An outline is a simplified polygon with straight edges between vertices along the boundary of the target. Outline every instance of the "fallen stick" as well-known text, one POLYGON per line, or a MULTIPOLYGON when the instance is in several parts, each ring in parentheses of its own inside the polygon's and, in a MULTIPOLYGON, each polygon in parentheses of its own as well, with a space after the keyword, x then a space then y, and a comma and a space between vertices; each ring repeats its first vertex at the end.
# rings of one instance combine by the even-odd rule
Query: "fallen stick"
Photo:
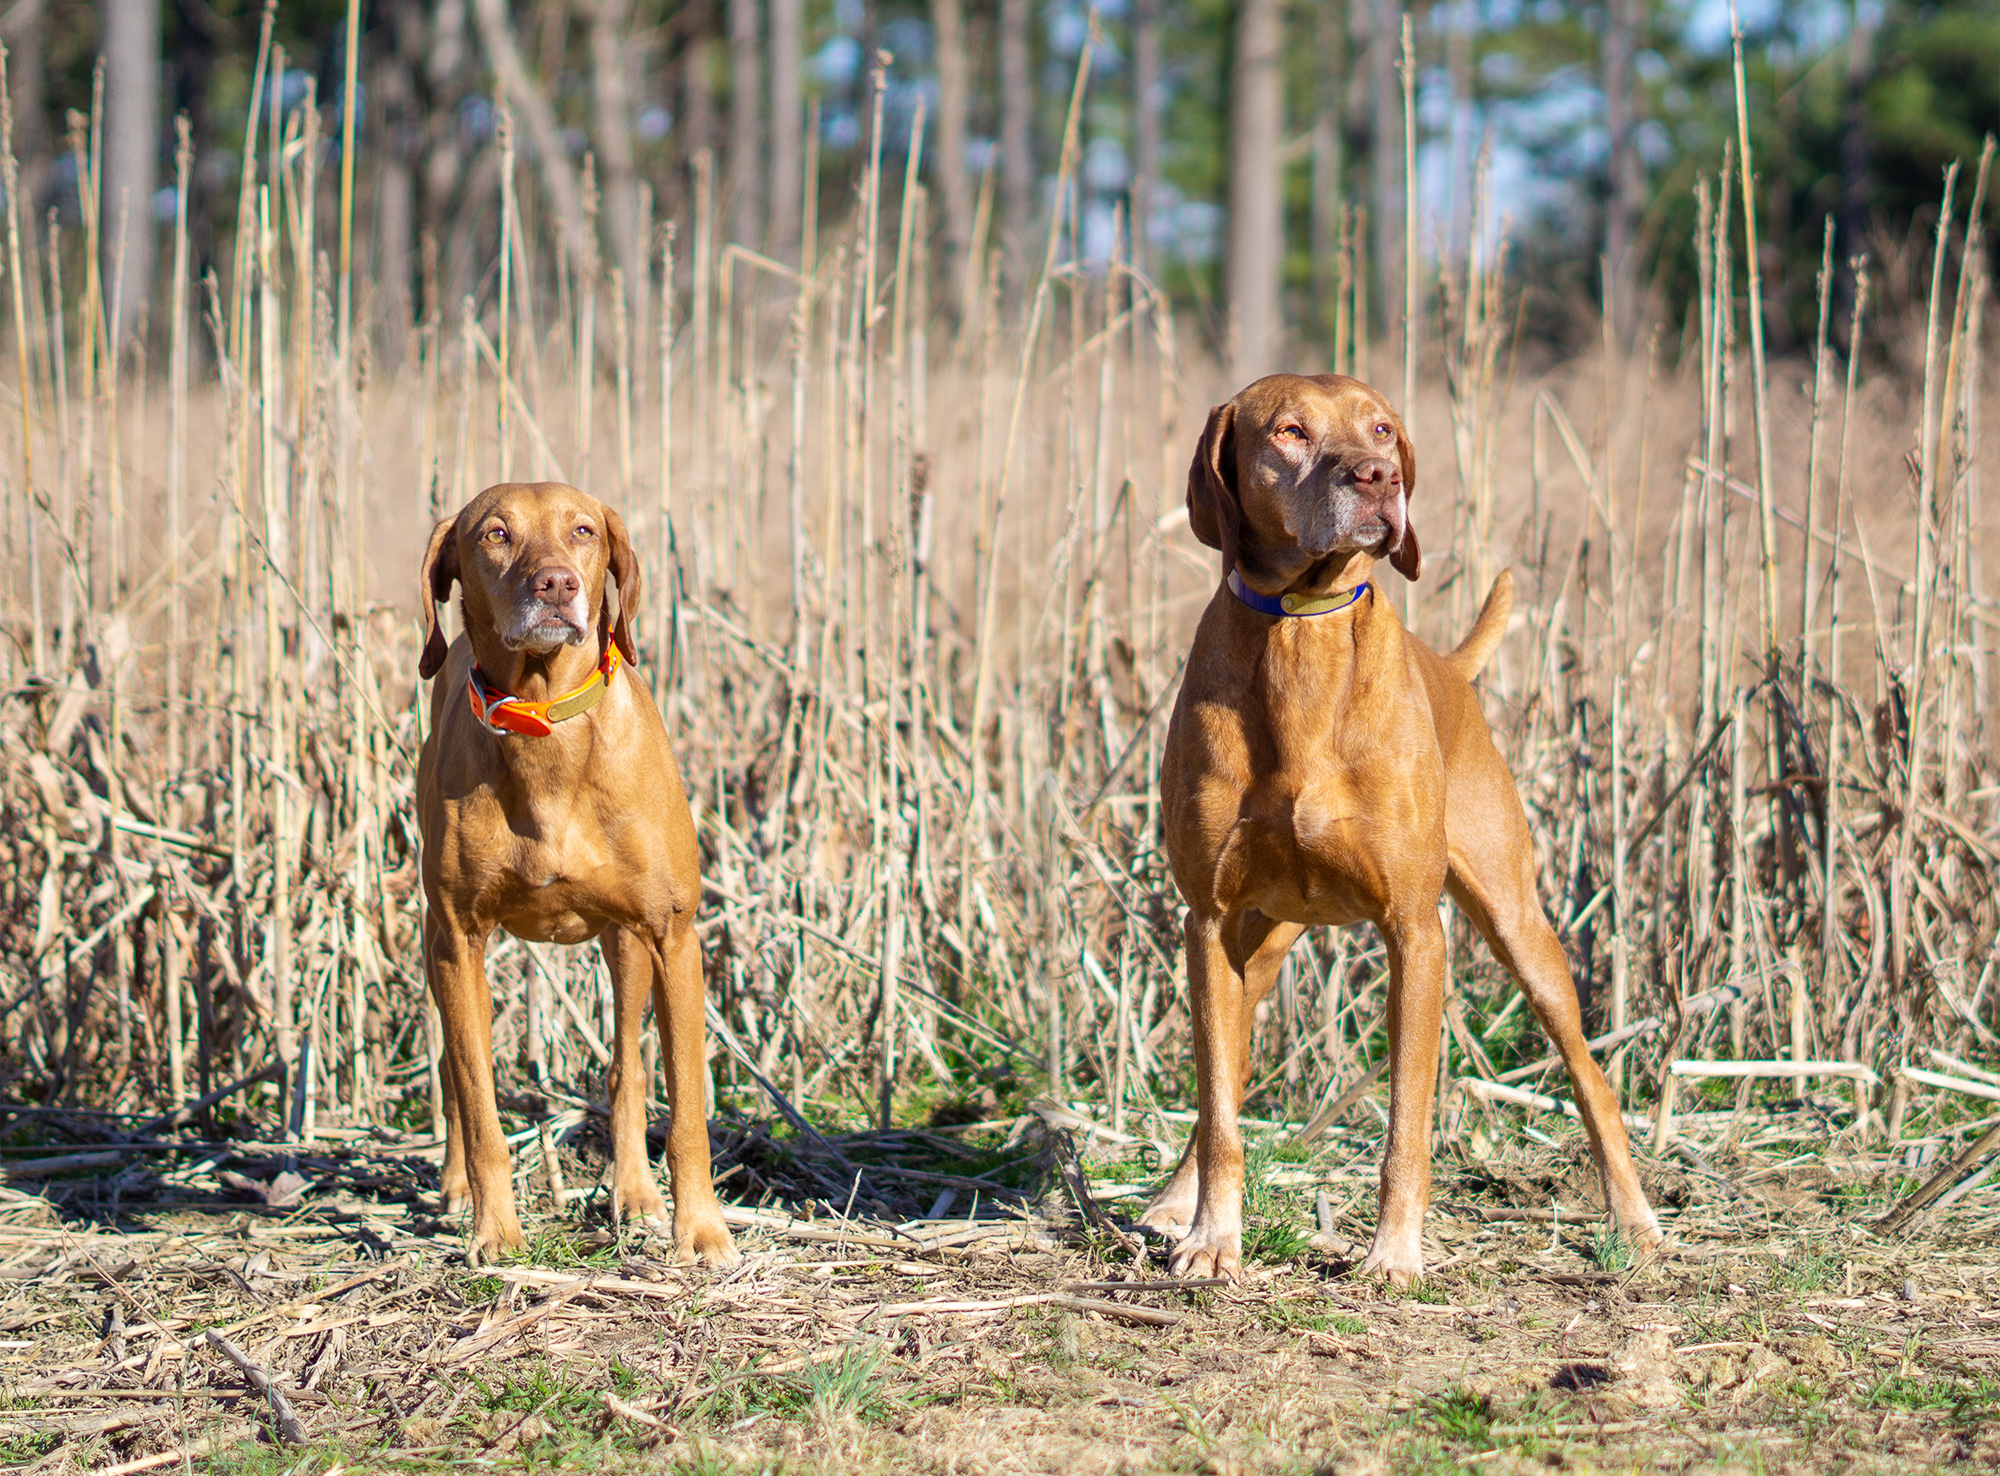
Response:
POLYGON ((1879 1084, 1879 1077, 1868 1067, 1859 1063, 1834 1061, 1789 1061, 1769 1060, 1723 1061, 1676 1060, 1669 1063, 1670 1075, 1692 1079, 1713 1078, 1734 1078, 1783 1079, 1831 1076, 1849 1077, 1871 1085, 1879 1084))
POLYGON ((238 1422, 213 1433, 191 1446, 180 1447, 102 1468, 96 1476, 130 1476, 134 1473, 193 1460, 235 1443, 253 1432, 254 1426, 238 1422))
POLYGON ((2000 1101, 2000 1087, 1980 1081, 1957 1077, 1912 1067, 1901 1067, 1897 1073, 1912 1082, 1988 1100, 2000 1101))
MULTIPOLYGON (((1587 1041, 1585 1046, 1593 1053, 1619 1045, 1658 1029, 1663 1022, 1659 1016, 1651 1016, 1587 1041)), ((1494 1079, 1501 1083, 1510 1083, 1528 1078, 1563 1065, 1560 1054, 1552 1052, 1532 1063, 1500 1074, 1494 1079)))
POLYGON ((306 1436, 287 1397, 270 1376, 218 1330, 210 1328, 205 1339, 240 1369, 251 1386, 265 1397, 271 1407, 279 1438, 287 1444, 302 1445, 306 1443, 306 1436))
POLYGON ((257 1084, 283 1079, 284 1063, 275 1061, 253 1073, 168 1112, 145 1121, 132 1131, 131 1137, 144 1137, 160 1129, 184 1125, 202 1112, 240 1091, 257 1084))
POLYGON ((1056 1298, 1053 1305, 1077 1312, 1092 1313, 1129 1322, 1155 1326, 1170 1326, 1178 1324, 1182 1319, 1182 1314, 1170 1310, 1124 1304, 1098 1299, 1064 1295, 1056 1298))
POLYGON ((1302 1127, 1293 1141, 1296 1145, 1305 1146, 1315 1142, 1344 1115, 1346 1111, 1380 1080, 1390 1064, 1390 1058, 1386 1055, 1359 1079, 1325 1105, 1302 1127))
POLYGON ((1893 1210, 1869 1227, 1874 1234, 1884 1237, 1896 1234, 1917 1214, 1929 1206, 1995 1148, 2000 1146, 2000 1124, 1989 1129, 1929 1180, 1908 1196, 1893 1210))
POLYGON ((938 1299, 916 1302, 882 1304, 877 1310, 880 1315, 893 1318, 914 1315, 961 1315, 995 1312, 1036 1305, 1054 1306, 1081 1312, 1091 1312, 1132 1322, 1158 1326, 1174 1325, 1183 1319, 1181 1314, 1167 1310, 1129 1305, 1055 1292, 1025 1294, 1008 1298, 984 1301, 938 1299))
POLYGON ((1600 1211, 1520 1207, 1448 1206, 1450 1213, 1474 1217, 1485 1222, 1529 1221, 1547 1223, 1559 1221, 1563 1223, 1598 1222, 1605 1219, 1605 1214, 1600 1211))
MULTIPOLYGON (((1484 1081, 1478 1078, 1458 1077, 1452 1083, 1485 1100, 1502 1102, 1546 1112, 1560 1112, 1574 1119, 1580 1119, 1580 1113, 1573 1101, 1553 1098, 1521 1089, 1484 1081)), ((1643 1119, 1630 1114, 1622 1114, 1626 1127, 1636 1130, 1650 1125, 1643 1119)))
POLYGON ((919 1253, 928 1252, 981 1239, 1014 1234, 1030 1222, 1021 1219, 984 1222, 975 1228, 919 1239, 912 1235, 891 1236, 848 1230, 827 1229, 778 1214, 725 1204, 721 1212, 725 1223, 733 1227, 759 1229, 806 1243, 857 1245, 919 1253))
POLYGON ((1936 1064, 1958 1075, 2000 1086, 2000 1073, 1991 1072, 1932 1047, 1926 1052, 1936 1064))
POLYGON ((0 1176, 11 1182, 41 1178, 83 1169, 109 1167, 124 1162, 125 1152, 118 1150, 66 1154, 35 1160, 13 1161, 0 1166, 0 1176))

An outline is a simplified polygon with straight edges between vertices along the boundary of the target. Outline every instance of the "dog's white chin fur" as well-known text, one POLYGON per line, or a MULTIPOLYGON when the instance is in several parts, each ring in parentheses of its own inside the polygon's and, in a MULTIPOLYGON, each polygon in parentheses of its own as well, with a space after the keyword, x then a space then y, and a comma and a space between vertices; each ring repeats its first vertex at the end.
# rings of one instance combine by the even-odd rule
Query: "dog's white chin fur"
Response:
POLYGON ((575 646, 583 644, 589 635, 587 629, 564 618, 543 620, 510 633, 502 641, 509 649, 537 654, 546 654, 566 645, 575 646))

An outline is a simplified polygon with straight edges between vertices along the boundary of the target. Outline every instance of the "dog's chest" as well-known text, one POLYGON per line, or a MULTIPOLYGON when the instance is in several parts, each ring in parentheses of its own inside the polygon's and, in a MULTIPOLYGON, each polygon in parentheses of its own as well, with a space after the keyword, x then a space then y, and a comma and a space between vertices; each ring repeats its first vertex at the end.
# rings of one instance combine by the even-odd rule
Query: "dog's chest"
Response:
POLYGON ((1259 670, 1258 700, 1251 705, 1253 776, 1242 803, 1234 841, 1250 902, 1268 915, 1309 922, 1346 923, 1379 914, 1411 854, 1422 852, 1441 824, 1441 788, 1435 738, 1427 709, 1411 697, 1417 683, 1379 679, 1385 663, 1317 660, 1276 643, 1259 670))
POLYGON ((486 831, 496 843, 480 849, 477 870, 483 912, 511 934, 535 941, 578 943, 598 935, 606 926, 650 923, 658 910, 661 872, 659 852, 629 815, 608 815, 592 803, 551 804, 546 797, 534 805, 507 805, 496 796, 492 816, 500 822, 486 831))

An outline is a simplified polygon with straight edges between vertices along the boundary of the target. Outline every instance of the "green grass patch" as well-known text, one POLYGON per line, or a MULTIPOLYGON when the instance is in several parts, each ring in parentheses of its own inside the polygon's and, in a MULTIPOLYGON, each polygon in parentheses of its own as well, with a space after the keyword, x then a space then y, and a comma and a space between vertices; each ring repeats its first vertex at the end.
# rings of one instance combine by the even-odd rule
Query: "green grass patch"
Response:
POLYGON ((539 1227, 522 1250, 501 1257, 503 1265, 561 1270, 607 1270, 617 1262, 616 1243, 601 1243, 596 1236, 584 1237, 558 1224, 539 1227))
POLYGON ((1798 1293, 1819 1290, 1833 1285, 1841 1279, 1847 1264, 1845 1258, 1831 1253, 1802 1250, 1779 1260, 1775 1263, 1773 1281, 1780 1290, 1798 1293))
POLYGON ((1439 1432, 1451 1439, 1481 1445, 1488 1445, 1490 1428, 1493 1421, 1490 1401, 1488 1397, 1460 1388, 1426 1401, 1425 1411, 1429 1419, 1439 1432))
POLYGON ((732 1424, 751 1415, 766 1414, 782 1419, 813 1418, 823 1424, 846 1418, 867 1422, 888 1418, 905 1404, 893 1391, 881 1344, 851 1344, 836 1354, 788 1374, 763 1374, 753 1366, 723 1380, 689 1411, 690 1420, 713 1428, 732 1424))
POLYGON ((1275 1331, 1284 1332, 1326 1331, 1332 1327, 1332 1315, 1316 1297, 1275 1299, 1260 1306, 1257 1311, 1258 1321, 1275 1331))
POLYGON ((506 1291, 506 1282, 498 1276, 482 1274, 461 1276, 455 1288, 469 1306, 483 1305, 498 1299, 506 1291))
POLYGON ((1317 1296, 1275 1298, 1259 1307, 1258 1320, 1274 1331, 1287 1332, 1331 1331, 1350 1337, 1366 1336, 1368 1325, 1362 1318, 1330 1308, 1317 1296))
POLYGON ((1282 1263, 1303 1257, 1311 1248, 1311 1236, 1295 1223, 1264 1221, 1246 1226, 1243 1237, 1243 1253, 1250 1260, 1271 1263, 1282 1263))
POLYGON ((1946 1411, 1952 1423, 1964 1425, 1985 1425, 2000 1417, 2000 1376, 1982 1375, 1976 1378, 1960 1378, 1940 1374, 1915 1376, 1895 1372, 1856 1396, 1856 1404, 1863 1408, 1897 1408, 1913 1411, 1946 1411))
POLYGON ((1633 1257, 1631 1244, 1624 1231, 1607 1218, 1594 1233, 1589 1246, 1590 1259, 1600 1270, 1610 1273, 1621 1273, 1631 1266, 1633 1257))

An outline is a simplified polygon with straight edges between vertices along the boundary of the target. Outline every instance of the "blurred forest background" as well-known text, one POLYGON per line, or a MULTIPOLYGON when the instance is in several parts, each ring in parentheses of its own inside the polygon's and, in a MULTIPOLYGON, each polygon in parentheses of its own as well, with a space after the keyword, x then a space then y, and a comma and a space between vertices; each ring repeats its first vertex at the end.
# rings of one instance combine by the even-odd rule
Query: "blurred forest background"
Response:
MULTIPOLYGON (((805 156, 815 157, 821 213, 847 219, 866 163, 872 59, 888 52, 885 155, 906 155, 920 105, 931 118, 921 173, 933 192, 942 306, 963 303, 965 265, 990 238, 1018 288, 1038 258, 1038 227, 1060 206, 1083 259, 1103 262, 1126 220, 1132 257, 1187 305, 1217 351, 1247 334, 1233 367, 1261 373, 1293 350, 1331 351, 1341 235, 1359 231, 1376 330, 1398 334, 1405 210, 1401 27, 1412 23, 1420 254, 1430 263, 1462 261, 1475 236, 1507 230, 1534 291, 1521 315, 1529 337, 1561 350, 1591 331, 1606 288, 1623 327, 1644 300, 1676 319, 1695 290, 1694 176, 1715 169, 1734 126, 1728 0, 1446 0, 1407 8, 1393 0, 1106 0, 1083 111, 1081 166, 1061 203, 1053 198, 1063 116, 1092 13, 1077 0, 698 0, 660 5, 642 0, 370 0, 360 13, 358 136, 366 167, 356 204, 371 323, 393 361, 425 313, 494 287, 498 102, 515 107, 561 250, 580 254, 580 171, 593 153, 609 249, 641 306, 649 232, 666 220, 692 230, 695 158, 710 155, 728 239, 797 262, 805 156)), ((1991 0, 1743 0, 1749 124, 1764 201, 1764 298, 1773 348, 1784 351, 1810 335, 1823 218, 1837 220, 1836 261, 1901 240, 1936 205, 1941 170, 2000 124, 2000 7, 1991 0)), ((15 0, 1 17, 26 203, 79 225, 77 119, 91 114, 94 67, 104 57, 103 236, 130 210, 122 327, 136 322, 153 285, 159 231, 172 221, 173 113, 188 115, 194 147, 190 220, 198 275, 232 236, 261 12, 246 0, 15 0)), ((299 0, 276 11, 271 102, 344 107, 346 8, 335 0, 299 0)))

